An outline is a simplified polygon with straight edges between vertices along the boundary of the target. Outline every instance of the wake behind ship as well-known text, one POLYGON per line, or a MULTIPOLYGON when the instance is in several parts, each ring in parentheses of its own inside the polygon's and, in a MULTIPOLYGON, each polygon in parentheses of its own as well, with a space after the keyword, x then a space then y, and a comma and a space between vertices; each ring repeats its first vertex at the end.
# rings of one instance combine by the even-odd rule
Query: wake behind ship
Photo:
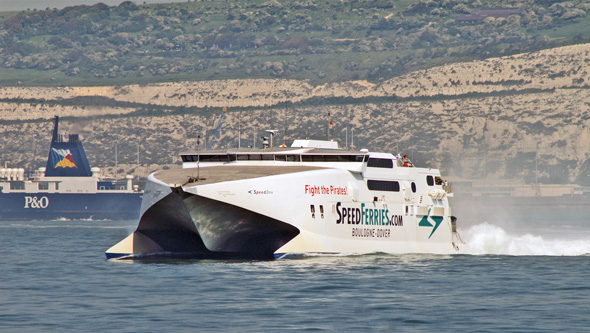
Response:
POLYGON ((460 243, 448 202, 451 187, 443 182, 438 169, 414 167, 409 160, 392 154, 338 149, 336 142, 297 140, 288 148, 240 149, 182 153, 183 169, 153 172, 148 178, 137 230, 122 241, 106 251, 107 258, 131 258, 161 256, 179 256, 199 258, 249 258, 272 259, 298 254, 358 254, 378 252, 391 253, 426 253, 449 254, 457 253, 460 243))
POLYGON ((125 181, 119 182, 108 179, 100 179, 100 168, 91 168, 81 142, 77 134, 69 134, 67 142, 58 131, 59 119, 56 115, 54 123, 53 133, 46 167, 39 168, 33 175, 25 176, 25 169, 5 168, 0 169, 0 220, 40 220, 65 219, 134 219, 138 217, 143 193, 132 181, 132 176, 126 176, 125 181))

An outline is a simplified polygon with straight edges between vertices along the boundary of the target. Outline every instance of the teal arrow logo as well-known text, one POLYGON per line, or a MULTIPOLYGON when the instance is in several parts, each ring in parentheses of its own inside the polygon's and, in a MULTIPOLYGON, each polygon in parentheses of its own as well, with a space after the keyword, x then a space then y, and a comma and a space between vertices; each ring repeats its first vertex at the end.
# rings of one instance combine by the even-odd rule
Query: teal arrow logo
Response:
POLYGON ((442 222, 443 220, 443 216, 425 216, 419 221, 419 226, 424 227, 433 227, 432 231, 428 238, 430 239, 430 238, 437 229, 442 222), (434 224, 431 223, 433 222, 434 224))

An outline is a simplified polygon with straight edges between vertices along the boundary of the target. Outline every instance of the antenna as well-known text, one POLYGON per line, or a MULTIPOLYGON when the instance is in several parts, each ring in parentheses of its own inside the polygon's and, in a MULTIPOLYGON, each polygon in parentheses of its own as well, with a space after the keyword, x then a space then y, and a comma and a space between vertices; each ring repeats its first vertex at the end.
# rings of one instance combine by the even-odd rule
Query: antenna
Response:
POLYGON ((238 115, 238 148, 241 148, 241 110, 238 115))
MULTIPOLYGON (((274 137, 278 131, 279 130, 266 130, 270 135, 270 148, 273 148, 274 146, 274 137)), ((268 146, 268 141, 267 144, 268 146)))

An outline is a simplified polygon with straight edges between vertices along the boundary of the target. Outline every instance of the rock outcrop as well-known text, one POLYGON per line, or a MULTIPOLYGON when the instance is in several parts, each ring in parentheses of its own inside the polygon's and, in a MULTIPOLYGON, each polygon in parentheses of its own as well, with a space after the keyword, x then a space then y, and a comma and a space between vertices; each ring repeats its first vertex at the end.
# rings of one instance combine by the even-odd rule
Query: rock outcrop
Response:
POLYGON ((287 141, 301 137, 326 138, 328 134, 344 146, 354 141, 355 147, 412 154, 417 164, 429 163, 442 168, 445 173, 468 178, 515 178, 553 182, 584 182, 583 174, 590 158, 590 43, 500 58, 448 65, 415 72, 384 82, 353 81, 314 86, 304 81, 259 79, 187 82, 105 87, 0 87, 0 119, 3 123, 2 160, 13 166, 39 167, 42 163, 49 140, 50 122, 39 122, 57 115, 64 116, 63 127, 82 134, 87 143, 87 151, 93 165, 113 167, 113 145, 118 142, 122 172, 136 168, 138 152, 144 170, 177 163, 176 154, 182 150, 196 148, 197 135, 201 136, 203 145, 214 148, 242 145, 250 147, 265 129, 280 129, 278 140, 287 141), (108 105, 93 104, 79 97, 100 97, 113 102, 108 105), (314 106, 312 101, 330 100, 314 106), (158 108, 148 114, 144 110, 158 108), (335 126, 328 127, 330 118, 335 126))

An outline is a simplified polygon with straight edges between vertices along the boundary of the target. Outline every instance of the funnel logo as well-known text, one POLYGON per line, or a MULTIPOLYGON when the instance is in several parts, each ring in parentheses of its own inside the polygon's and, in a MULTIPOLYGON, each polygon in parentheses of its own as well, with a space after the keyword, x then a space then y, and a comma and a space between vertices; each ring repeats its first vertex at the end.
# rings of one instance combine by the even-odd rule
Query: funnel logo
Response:
POLYGON ((427 239, 431 239, 430 238, 440 225, 441 224, 443 220, 443 216, 424 216, 420 221, 418 225, 422 227, 432 227, 432 231, 427 239))
POLYGON ((55 168, 77 168, 77 166, 69 149, 58 149, 52 148, 52 155, 54 161, 60 161, 54 165, 55 168))

